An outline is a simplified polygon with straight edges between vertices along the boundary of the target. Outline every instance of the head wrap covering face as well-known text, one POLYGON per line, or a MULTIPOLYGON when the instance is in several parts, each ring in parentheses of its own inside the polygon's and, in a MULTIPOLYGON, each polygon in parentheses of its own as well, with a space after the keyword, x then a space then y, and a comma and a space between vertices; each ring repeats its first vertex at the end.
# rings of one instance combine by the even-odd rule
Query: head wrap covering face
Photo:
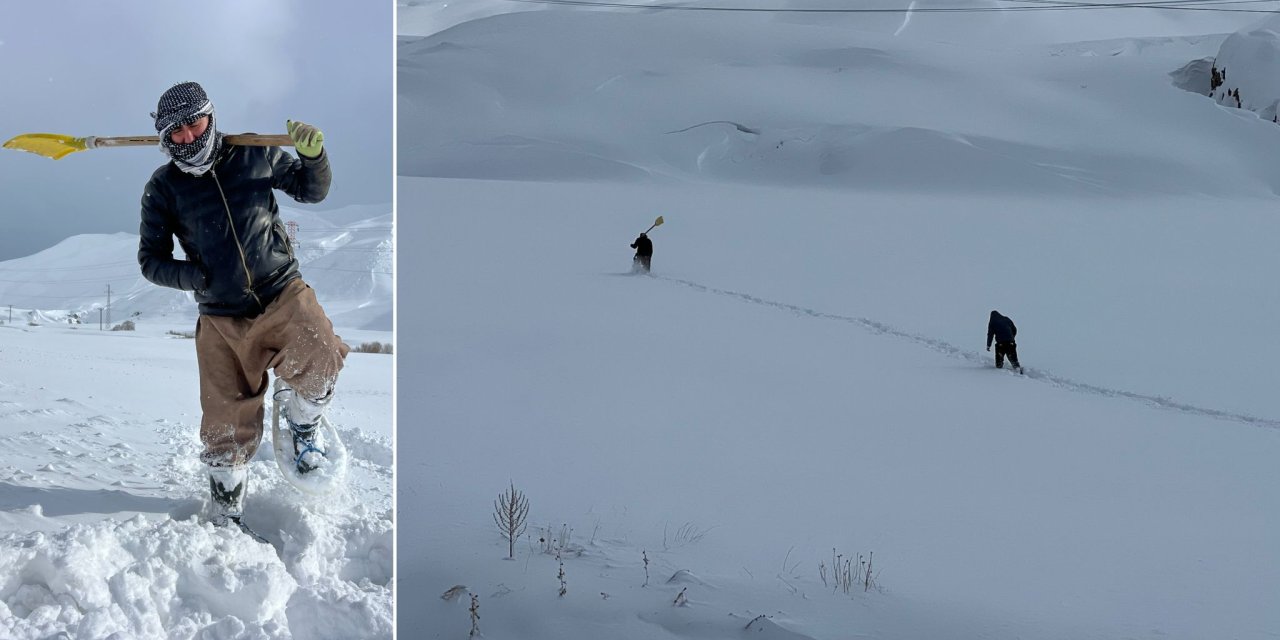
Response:
POLYGON ((216 131, 214 107, 201 86, 193 81, 175 85, 163 93, 159 101, 156 112, 152 113, 162 152, 173 160, 176 166, 186 173, 199 176, 211 169, 222 144, 222 134, 216 131), (204 116, 209 117, 209 123, 204 133, 194 141, 185 144, 174 142, 169 136, 175 128, 192 123, 204 116))

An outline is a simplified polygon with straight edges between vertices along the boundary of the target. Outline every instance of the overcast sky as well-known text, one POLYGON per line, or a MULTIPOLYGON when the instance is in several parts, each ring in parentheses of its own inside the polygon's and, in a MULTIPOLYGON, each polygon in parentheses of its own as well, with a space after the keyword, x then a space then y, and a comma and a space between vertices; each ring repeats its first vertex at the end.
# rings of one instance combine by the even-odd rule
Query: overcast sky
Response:
MULTIPOLYGON (((335 178, 328 199, 317 208, 392 202, 394 6, 391 0, 218 0, 211 2, 148 0, 101 2, 94 0, 41 0, 37 2, 0 2, 0 140, 31 132, 108 136, 155 134, 150 115, 161 93, 173 84, 190 80, 202 83, 214 103, 222 132, 284 133, 288 117, 314 124, 324 131, 335 178)), ((0 149, 0 260, 30 255, 78 233, 138 232, 141 191, 154 169, 168 160, 155 147, 85 150, 56 161, 20 151, 0 149)), ((300 206, 279 192, 282 204, 300 206)))

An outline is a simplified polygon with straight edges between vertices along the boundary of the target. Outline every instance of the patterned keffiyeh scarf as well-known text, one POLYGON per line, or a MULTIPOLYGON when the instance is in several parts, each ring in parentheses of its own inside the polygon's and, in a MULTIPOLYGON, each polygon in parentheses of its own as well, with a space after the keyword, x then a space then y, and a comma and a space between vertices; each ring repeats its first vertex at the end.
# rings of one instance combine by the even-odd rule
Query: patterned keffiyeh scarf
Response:
POLYGON ((156 112, 152 113, 160 142, 161 151, 173 161, 178 168, 187 173, 198 176, 203 175, 212 168, 222 144, 222 134, 216 130, 215 110, 202 87, 196 82, 185 82, 173 86, 161 96, 156 112), (173 142, 169 135, 175 127, 192 124, 202 116, 209 116, 209 124, 204 133, 193 142, 184 144, 173 142))

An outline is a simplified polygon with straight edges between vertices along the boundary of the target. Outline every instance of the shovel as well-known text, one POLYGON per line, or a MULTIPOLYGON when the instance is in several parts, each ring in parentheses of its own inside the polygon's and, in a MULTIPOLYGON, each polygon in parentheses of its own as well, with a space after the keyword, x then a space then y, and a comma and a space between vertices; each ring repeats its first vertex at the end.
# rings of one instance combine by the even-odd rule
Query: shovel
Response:
MULTIPOLYGON (((75 152, 99 148, 131 146, 157 146, 160 141, 159 136, 89 137, 75 137, 61 134, 41 133, 21 134, 3 143, 4 148, 26 151, 56 160, 75 152)), ((226 144, 245 146, 293 146, 293 142, 288 135, 233 134, 224 136, 223 140, 226 144)))

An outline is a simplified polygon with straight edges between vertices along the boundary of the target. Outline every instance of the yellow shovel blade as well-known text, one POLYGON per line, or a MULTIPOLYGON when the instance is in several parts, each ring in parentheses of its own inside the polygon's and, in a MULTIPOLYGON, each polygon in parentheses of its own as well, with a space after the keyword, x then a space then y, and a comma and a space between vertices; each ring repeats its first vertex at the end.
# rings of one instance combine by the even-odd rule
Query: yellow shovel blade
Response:
POLYGON ((85 139, 60 134, 38 133, 30 133, 17 136, 5 142, 3 147, 7 149, 15 149, 30 152, 56 160, 75 152, 88 149, 85 139))
POLYGON ((654 227, 662 225, 664 221, 662 216, 658 216, 654 223, 654 227))

